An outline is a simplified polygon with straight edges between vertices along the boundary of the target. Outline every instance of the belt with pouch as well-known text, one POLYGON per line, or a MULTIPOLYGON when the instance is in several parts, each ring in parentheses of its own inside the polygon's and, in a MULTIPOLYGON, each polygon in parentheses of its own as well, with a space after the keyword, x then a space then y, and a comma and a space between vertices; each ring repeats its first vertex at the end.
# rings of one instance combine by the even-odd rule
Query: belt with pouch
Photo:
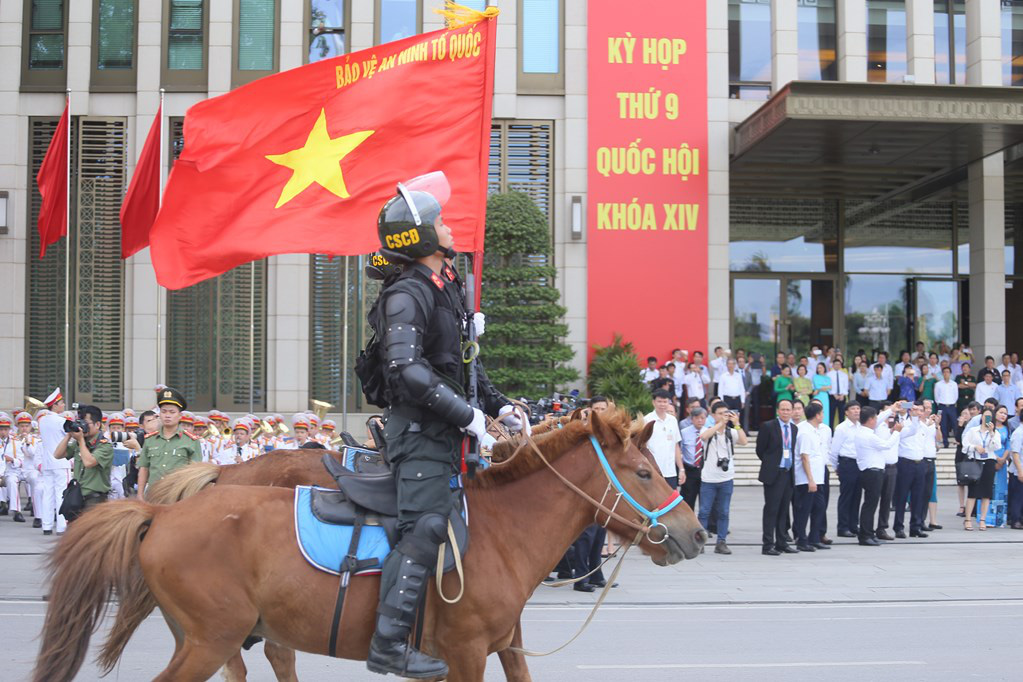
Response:
POLYGON ((86 501, 94 499, 101 499, 106 500, 108 497, 108 493, 102 493, 97 492, 83 495, 83 501, 86 501))

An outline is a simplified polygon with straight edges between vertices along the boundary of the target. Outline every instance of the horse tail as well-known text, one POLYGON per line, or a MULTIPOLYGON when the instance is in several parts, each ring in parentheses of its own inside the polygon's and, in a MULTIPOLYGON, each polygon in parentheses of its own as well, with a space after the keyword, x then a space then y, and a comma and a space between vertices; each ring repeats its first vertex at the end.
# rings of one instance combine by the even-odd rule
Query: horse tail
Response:
POLYGON ((144 579, 139 560, 140 543, 157 510, 155 506, 140 501, 118 501, 97 506, 71 524, 66 534, 48 557, 48 567, 51 578, 49 603, 42 633, 42 642, 32 679, 37 682, 73 679, 85 659, 91 635, 102 618, 115 591, 120 601, 114 625, 98 661, 105 674, 113 668, 132 633, 157 605, 144 579))
POLYGON ((212 462, 196 462, 184 467, 180 468, 164 476, 158 481, 148 487, 145 496, 146 500, 154 504, 172 504, 194 495, 206 487, 216 482, 220 474, 221 467, 212 462))

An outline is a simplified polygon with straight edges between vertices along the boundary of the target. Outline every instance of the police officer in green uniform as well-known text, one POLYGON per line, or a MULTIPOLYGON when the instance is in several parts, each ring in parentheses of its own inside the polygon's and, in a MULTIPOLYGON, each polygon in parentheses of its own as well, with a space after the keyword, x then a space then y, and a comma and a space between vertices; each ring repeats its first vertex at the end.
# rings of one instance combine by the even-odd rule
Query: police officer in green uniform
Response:
MULTIPOLYGON (((388 409, 385 428, 386 446, 397 488, 399 541, 384 563, 376 629, 366 664, 371 671, 420 679, 446 676, 447 664, 413 648, 407 641, 418 606, 425 593, 440 545, 445 539, 449 514, 455 505, 457 492, 450 489, 450 477, 460 472, 460 445, 466 431, 481 439, 485 433, 485 412, 470 406, 465 397, 466 374, 461 352, 467 318, 457 275, 444 259, 454 257, 452 232, 441 220, 441 205, 431 193, 409 190, 399 184, 397 195, 384 206, 378 219, 378 233, 386 260, 404 265, 403 271, 381 294, 378 319, 371 320, 381 340, 381 360, 388 409)), ((509 401, 492 387, 481 371, 478 390, 487 412, 496 416, 509 401)))
POLYGON ((95 505, 105 502, 111 489, 110 476, 114 453, 112 443, 101 434, 102 422, 102 412, 98 407, 90 405, 80 406, 78 412, 79 420, 85 424, 85 430, 80 429, 66 433, 63 439, 58 443, 53 456, 58 459, 73 458, 73 474, 80 486, 84 501, 84 511, 95 505))
POLYGON ((193 462, 202 462, 202 457, 199 439, 188 430, 179 428, 183 410, 187 407, 186 399, 178 390, 164 386, 158 393, 157 403, 159 407, 161 428, 154 435, 147 435, 137 462, 138 472, 138 497, 142 500, 147 483, 153 483, 172 471, 193 462))

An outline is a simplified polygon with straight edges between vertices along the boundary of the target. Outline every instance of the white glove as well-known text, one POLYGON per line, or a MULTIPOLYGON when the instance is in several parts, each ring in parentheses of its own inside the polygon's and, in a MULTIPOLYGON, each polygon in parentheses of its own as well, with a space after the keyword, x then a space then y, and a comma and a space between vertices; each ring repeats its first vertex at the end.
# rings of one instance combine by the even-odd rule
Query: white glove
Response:
POLYGON ((527 435, 531 434, 531 428, 528 422, 522 419, 519 412, 516 412, 516 406, 508 404, 502 407, 499 412, 499 418, 503 417, 502 422, 508 428, 510 432, 515 433, 522 431, 524 428, 527 435))
POLYGON ((482 440, 486 434, 486 421, 484 413, 479 408, 472 408, 473 412, 473 416, 472 420, 467 426, 463 427, 464 431, 474 436, 479 440, 482 440))
POLYGON ((485 433, 483 437, 479 441, 480 446, 482 449, 491 450, 497 442, 495 438, 488 433, 485 433))
POLYGON ((476 312, 473 316, 473 322, 476 332, 476 336, 479 337, 483 335, 485 331, 485 315, 481 312, 476 312))

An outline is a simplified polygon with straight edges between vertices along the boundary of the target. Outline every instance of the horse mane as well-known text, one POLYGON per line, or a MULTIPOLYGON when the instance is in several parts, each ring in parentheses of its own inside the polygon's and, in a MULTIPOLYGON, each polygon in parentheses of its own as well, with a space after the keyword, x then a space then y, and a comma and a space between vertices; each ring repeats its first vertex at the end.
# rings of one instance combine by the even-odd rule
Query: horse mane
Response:
MULTIPOLYGON (((552 462, 582 443, 592 435, 596 435, 600 443, 606 447, 620 446, 635 433, 635 426, 629 414, 624 410, 608 411, 600 417, 600 426, 595 434, 592 421, 577 419, 569 421, 561 428, 542 433, 533 439, 548 461, 552 462)), ((500 441, 493 446, 493 457, 494 465, 477 473, 474 479, 466 482, 468 488, 487 489, 520 479, 546 466, 523 438, 511 441, 500 441)))

